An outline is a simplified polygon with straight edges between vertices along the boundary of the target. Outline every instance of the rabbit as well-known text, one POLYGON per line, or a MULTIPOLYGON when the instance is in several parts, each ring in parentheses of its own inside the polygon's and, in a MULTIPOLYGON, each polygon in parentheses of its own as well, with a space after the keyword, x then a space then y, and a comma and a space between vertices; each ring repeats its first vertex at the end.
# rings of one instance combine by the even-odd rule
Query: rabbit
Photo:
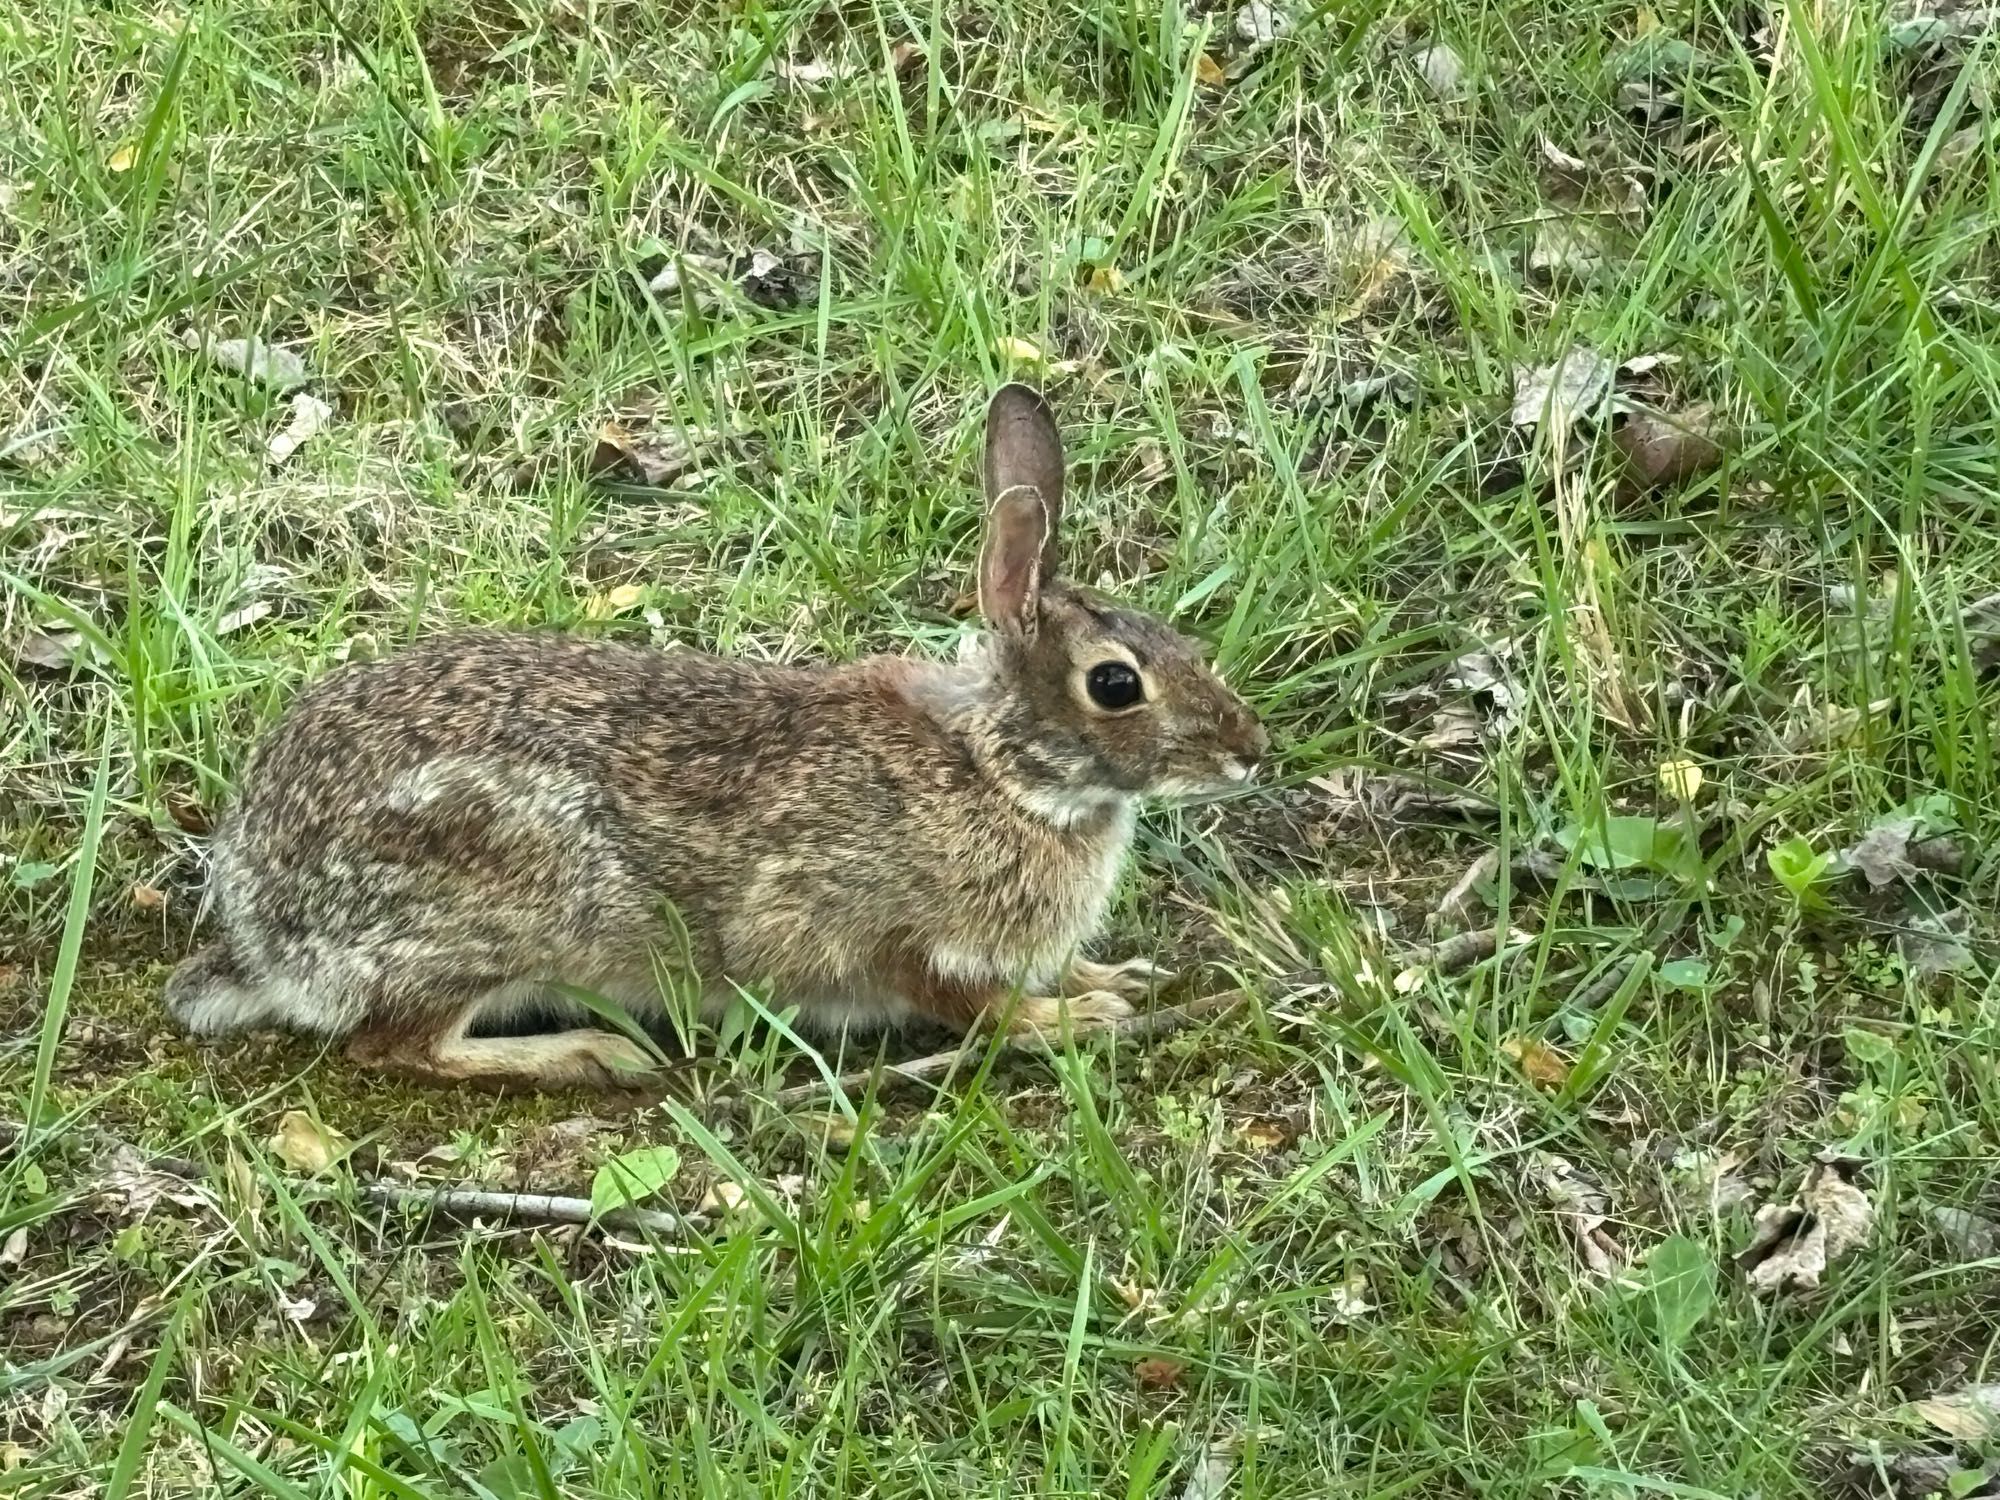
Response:
POLYGON ((483 1035, 567 984, 658 1014, 657 953, 671 945, 701 980, 761 984, 822 1033, 925 1017, 962 1029, 1006 1011, 1018 1028, 1090 1027, 1125 1016, 1153 979, 1148 964, 1092 964, 1077 955, 1099 927, 1131 842, 1140 798, 1215 793, 1249 782, 1269 750, 1260 720, 1170 625, 1062 581, 1057 560, 1065 460, 1054 416, 1033 390, 1008 384, 988 404, 983 465, 988 514, 976 574, 983 630, 954 664, 880 655, 841 665, 777 665, 525 630, 451 632, 331 673, 304 691, 252 753, 240 798, 214 836, 209 898, 220 933, 170 975, 163 1000, 183 1031, 200 1038, 272 1028, 339 1039, 360 1066, 501 1088, 629 1087, 649 1066, 643 1049, 608 1029, 483 1035))

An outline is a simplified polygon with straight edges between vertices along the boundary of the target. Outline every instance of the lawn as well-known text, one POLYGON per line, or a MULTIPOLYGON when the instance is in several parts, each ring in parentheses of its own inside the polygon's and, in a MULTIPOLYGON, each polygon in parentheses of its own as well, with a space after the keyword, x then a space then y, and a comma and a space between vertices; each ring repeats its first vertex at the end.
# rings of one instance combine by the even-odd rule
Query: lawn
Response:
POLYGON ((1990 8, 1576 0, 1146 8, 1128 0, 700 6, 601 0, 189 0, 153 7, 39 0, 0 17, 0 1496, 725 1496, 1956 1496, 2000 1494, 2000 459, 2000 53, 1990 8), (1048 391, 1072 452, 1070 571, 1199 633, 1274 731, 1273 774, 1245 795, 1146 815, 1104 952, 1158 957, 1193 1024, 1036 1050, 970 1049, 942 1079, 853 1078, 941 1039, 854 1040, 817 1058, 745 1005, 681 1039, 665 1099, 507 1098, 390 1083, 284 1037, 193 1047, 161 1014, 159 984, 195 939, 207 830, 260 728, 314 675, 461 622, 502 620, 771 658, 953 652, 969 618, 980 408, 1008 377, 1048 391), (441 1210, 435 1189, 597 1197, 592 1224, 441 1210))

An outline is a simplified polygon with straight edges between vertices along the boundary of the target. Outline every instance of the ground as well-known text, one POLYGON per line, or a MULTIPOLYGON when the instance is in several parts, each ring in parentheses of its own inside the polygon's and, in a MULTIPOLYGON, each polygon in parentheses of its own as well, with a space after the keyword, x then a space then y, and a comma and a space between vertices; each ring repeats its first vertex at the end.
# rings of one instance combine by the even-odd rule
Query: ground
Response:
POLYGON ((211 0, 149 8, 52 0, 0 17, 0 1100, 12 1127, 0 1168, 0 1494, 541 1495, 1975 1495, 2000 1457, 2000 988, 1995 984, 2000 586, 1992 12, 1847 4, 1053 5, 211 0), (283 1038, 196 1049, 164 1023, 157 991, 196 928, 204 835, 257 731, 314 674, 457 621, 510 620, 772 657, 951 651, 966 615, 980 403, 1010 374, 1049 390, 1073 448, 1070 569, 1201 634, 1275 731, 1272 780, 1236 800, 1149 814, 1105 951, 1156 953, 1179 972, 1163 1002, 1241 990, 1244 1001, 1176 1034, 969 1060, 947 1083, 774 1102, 822 1075, 766 1025, 692 1036, 665 1100, 512 1099, 386 1084, 283 1038), (379 1183, 635 1198, 684 1216, 678 1228, 512 1222, 381 1205, 379 1183))

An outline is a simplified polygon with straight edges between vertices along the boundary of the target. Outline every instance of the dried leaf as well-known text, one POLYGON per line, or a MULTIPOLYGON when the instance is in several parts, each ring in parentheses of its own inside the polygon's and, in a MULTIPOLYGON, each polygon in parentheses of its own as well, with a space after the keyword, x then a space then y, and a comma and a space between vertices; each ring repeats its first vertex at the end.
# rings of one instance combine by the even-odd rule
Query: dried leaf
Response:
POLYGON ((1681 483, 1717 468, 1723 459, 1723 449, 1712 439, 1713 415, 1709 407, 1692 408, 1673 416, 1645 409, 1633 410, 1612 434, 1612 443, 1623 456, 1630 481, 1643 492, 1681 483))
POLYGON ((777 77, 788 84, 806 87, 817 86, 846 76, 846 68, 813 58, 799 63, 780 58, 773 67, 777 77))
POLYGON ((100 1187, 122 1216, 131 1221, 141 1220, 160 1203, 167 1202, 189 1209, 207 1207, 207 1197, 192 1184, 177 1176, 158 1170, 136 1148, 121 1142, 111 1151, 100 1187))
POLYGON ((1016 336, 1003 336, 996 340, 996 352, 1003 357, 1016 363, 1033 364, 1046 364, 1048 357, 1042 346, 1033 340, 1016 336))
POLYGON ((1879 821, 1855 844, 1842 852, 1842 856, 1850 866, 1861 871, 1871 888, 1877 890, 1908 881, 1918 872, 1909 857, 1909 845, 1918 821, 1914 815, 1897 815, 1879 821))
POLYGON ((1978 1443, 2000 1435, 2000 1383, 1968 1387, 1953 1393, 1913 1403, 1911 1411, 1935 1429, 1961 1442, 1978 1443))
POLYGON ((611 420, 599 429, 597 444, 589 465, 593 475, 613 475, 649 488, 663 488, 695 466, 695 456, 689 441, 674 431, 634 432, 611 420))
POLYGON ((1141 1389, 1156 1391, 1170 1391, 1180 1386, 1186 1367, 1182 1362, 1168 1357, 1156 1356, 1142 1359, 1135 1363, 1134 1372, 1135 1380, 1141 1389))
POLYGON ((1704 783, 1704 774, 1700 766, 1692 760, 1683 758, 1663 762, 1658 769, 1659 784, 1666 795, 1682 802, 1694 802, 1704 783))
POLYGON ((276 1130, 267 1143, 267 1148, 282 1161, 295 1170, 311 1174, 322 1171, 352 1150, 352 1143, 338 1132, 317 1122, 304 1111, 292 1110, 281 1116, 276 1130))
POLYGON ((216 364, 242 375, 249 381, 283 393, 306 383, 310 376, 302 358, 292 350, 261 339, 227 339, 206 341, 191 329, 182 339, 186 348, 203 351, 216 364))
POLYGON ((1623 1251, 1605 1228, 1609 1212, 1609 1198, 1601 1186, 1563 1157, 1537 1151, 1529 1156, 1528 1169, 1551 1207, 1566 1220, 1586 1265, 1596 1275, 1610 1275, 1624 1258, 1623 1251))
POLYGON ((1253 47, 1268 46, 1291 30, 1290 16, 1263 0, 1251 0, 1237 11, 1234 20, 1235 31, 1239 38, 1253 47))
POLYGON ((1090 291, 1102 294, 1114 294, 1123 289, 1124 281, 1122 274, 1116 266, 1107 265, 1094 267, 1087 278, 1086 285, 1090 291))
POLYGON ((4 1242, 0 1242, 0 1267, 11 1267, 19 1264, 25 1259, 28 1243, 28 1235, 26 1227, 19 1227, 8 1235, 4 1242))
POLYGON ((1235 1471, 1235 1460, 1228 1450, 1219 1444, 1210 1444, 1191 1467, 1187 1481, 1178 1500, 1223 1500, 1235 1471))
POLYGON ((156 911, 164 908, 167 902, 167 894, 151 884, 135 883, 129 889, 129 899, 134 908, 143 911, 156 911))
POLYGON ((1798 1203, 1766 1204, 1755 1216, 1752 1243, 1737 1257, 1753 1289, 1766 1292, 1816 1288, 1829 1265, 1847 1252, 1865 1243, 1872 1232, 1874 1209, 1866 1194, 1847 1178, 1838 1162, 1818 1161, 1809 1169, 1798 1203))
POLYGON ((1527 258, 1526 268, 1530 275, 1549 280, 1566 277, 1583 282, 1603 267, 1607 254, 1603 229, 1594 220, 1564 217, 1544 220, 1539 224, 1527 258))
POLYGON ((65 671, 84 660, 87 654, 82 635, 76 631, 58 628, 30 632, 15 650, 15 659, 19 664, 51 671, 65 671))
POLYGON ((1951 1206, 1936 1206, 1930 1211, 1934 1224, 1958 1253, 1971 1260, 1982 1260, 2000 1256, 2000 1222, 1968 1210, 1951 1206))
POLYGON ((1227 74, 1223 65, 1211 54, 1204 52, 1197 60, 1195 72, 1198 84, 1215 90, 1223 87, 1227 80, 1227 74))
POLYGON ((1549 165, 1561 171, 1580 175, 1588 170, 1588 163, 1583 159, 1573 155, 1557 146, 1545 135, 1541 140, 1541 147, 1544 158, 1549 165))
POLYGON ((1553 363, 1541 367, 1516 366, 1511 421, 1515 427, 1531 429, 1545 425, 1557 433, 1565 432, 1580 419, 1596 416, 1610 390, 1614 366, 1588 346, 1574 345, 1553 363))
POLYGON ((1412 55, 1412 62, 1421 80, 1437 99, 1448 101, 1462 97, 1466 91, 1466 68, 1459 54, 1449 44, 1435 43, 1412 55))
POLYGON ((136 148, 129 143, 114 150, 106 161, 107 170, 115 174, 121 174, 130 170, 136 164, 136 148))
POLYGON ((239 631, 268 617, 273 611, 274 607, 268 600, 255 600, 227 612, 219 618, 216 628, 217 635, 225 635, 239 631))
POLYGON ((1513 1060, 1532 1083, 1545 1088, 1558 1089, 1568 1082, 1570 1069, 1568 1060, 1553 1048, 1533 1037, 1511 1036, 1499 1043, 1501 1052, 1513 1060))
POLYGON ((292 404, 293 414, 286 427, 271 437, 267 444, 267 455, 272 464, 283 464, 304 444, 329 426, 334 408, 308 392, 300 391, 293 396, 292 404))

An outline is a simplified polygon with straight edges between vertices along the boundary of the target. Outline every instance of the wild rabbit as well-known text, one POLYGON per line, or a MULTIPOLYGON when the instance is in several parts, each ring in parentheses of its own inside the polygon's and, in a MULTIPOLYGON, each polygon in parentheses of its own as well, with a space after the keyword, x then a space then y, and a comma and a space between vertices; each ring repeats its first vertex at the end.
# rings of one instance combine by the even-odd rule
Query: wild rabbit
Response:
POLYGON ((164 999, 181 1026, 203 1037, 273 1027, 343 1038, 356 1061, 412 1074, 501 1085, 625 1084, 647 1064, 642 1050, 608 1030, 476 1037, 473 1027, 539 1004, 554 983, 585 987, 640 1013, 661 1003, 652 958, 671 938, 706 981, 763 982, 818 1029, 922 1014, 961 1028, 1010 1005, 1017 1026, 1087 1025, 1131 1013, 1126 995, 1145 992, 1148 966, 1090 964, 1076 955, 1099 925, 1132 836, 1136 800, 1226 789, 1249 779, 1268 749, 1259 721, 1171 626, 1058 580, 1064 461, 1056 424, 1040 396, 1011 384, 988 405, 983 472, 989 510, 977 581, 985 633, 957 665, 879 655, 846 665, 780 666, 531 632, 470 632, 429 639, 382 661, 339 669, 303 693, 252 754, 242 795, 215 838, 211 886, 220 935, 172 974, 164 999))

